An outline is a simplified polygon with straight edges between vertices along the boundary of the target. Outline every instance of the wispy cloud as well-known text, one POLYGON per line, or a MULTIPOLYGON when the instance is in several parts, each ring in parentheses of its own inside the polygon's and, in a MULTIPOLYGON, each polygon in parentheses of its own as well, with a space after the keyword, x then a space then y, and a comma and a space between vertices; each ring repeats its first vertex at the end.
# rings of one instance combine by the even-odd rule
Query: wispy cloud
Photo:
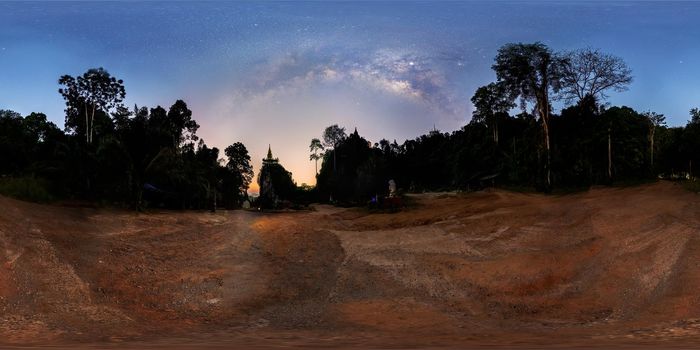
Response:
POLYGON ((308 140, 319 135, 325 126, 336 123, 351 128, 358 127, 362 135, 375 142, 384 137, 401 141, 426 132, 436 124, 452 131, 464 122, 469 100, 455 92, 454 80, 445 66, 458 67, 453 61, 446 64, 445 57, 431 57, 408 51, 385 49, 357 52, 350 50, 323 50, 315 48, 299 52, 292 52, 259 62, 245 75, 232 79, 229 86, 217 89, 218 96, 203 112, 215 121, 216 128, 206 131, 211 140, 240 140, 249 146, 254 159, 264 158, 268 143, 299 182, 313 183, 314 169, 308 161, 308 156, 298 154, 308 149, 308 140))
POLYGON ((337 85, 351 86, 364 91, 370 90, 376 93, 386 94, 401 98, 411 103, 418 103, 441 114, 457 114, 463 112, 466 104, 454 95, 448 83, 446 73, 442 71, 436 59, 408 52, 384 49, 365 55, 343 53, 342 57, 334 54, 325 54, 314 51, 303 53, 288 54, 263 63, 257 67, 247 88, 237 89, 235 95, 243 94, 246 100, 269 99, 281 95, 292 94, 321 85, 331 87, 337 85))

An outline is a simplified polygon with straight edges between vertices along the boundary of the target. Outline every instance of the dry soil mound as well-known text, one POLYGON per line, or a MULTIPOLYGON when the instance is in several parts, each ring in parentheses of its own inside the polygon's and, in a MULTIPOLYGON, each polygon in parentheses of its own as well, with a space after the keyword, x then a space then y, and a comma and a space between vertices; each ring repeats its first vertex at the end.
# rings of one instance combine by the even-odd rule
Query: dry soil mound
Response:
POLYGON ((493 191, 470 194, 429 194, 412 197, 415 204, 400 213, 381 214, 319 206, 315 212, 276 214, 236 211, 215 213, 165 212, 142 214, 123 211, 36 205, 0 197, 0 343, 13 344, 120 341, 147 341, 133 344, 188 344, 328 345, 361 346, 552 343, 617 345, 621 343, 694 344, 700 334, 700 197, 668 182, 631 188, 597 189, 576 195, 550 196, 493 191))

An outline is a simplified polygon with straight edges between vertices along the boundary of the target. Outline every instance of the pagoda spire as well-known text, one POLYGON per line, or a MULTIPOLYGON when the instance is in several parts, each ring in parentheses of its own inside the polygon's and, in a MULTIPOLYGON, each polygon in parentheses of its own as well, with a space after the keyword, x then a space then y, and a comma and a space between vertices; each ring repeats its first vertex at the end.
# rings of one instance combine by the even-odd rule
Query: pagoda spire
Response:
POLYGON ((277 163, 278 161, 278 159, 273 157, 271 150, 271 146, 269 144, 268 146, 268 150, 266 158, 263 159, 263 163, 266 164, 270 164, 277 163))

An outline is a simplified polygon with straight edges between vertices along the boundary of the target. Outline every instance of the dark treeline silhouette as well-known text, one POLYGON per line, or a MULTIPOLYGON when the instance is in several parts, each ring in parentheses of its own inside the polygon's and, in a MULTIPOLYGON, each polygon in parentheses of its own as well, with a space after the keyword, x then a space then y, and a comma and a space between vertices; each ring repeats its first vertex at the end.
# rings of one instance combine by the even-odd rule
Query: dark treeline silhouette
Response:
MULTIPOLYGON (((355 130, 348 135, 344 127, 330 125, 318 139, 310 140, 310 160, 316 162, 317 188, 297 187, 288 171, 269 153, 256 180, 261 187, 260 206, 269 207, 318 200, 357 204, 388 193, 388 181, 393 179, 401 191, 476 189, 491 185, 526 187, 548 192, 555 188, 584 188, 592 185, 643 181, 660 177, 693 178, 693 166, 700 164, 700 110, 694 108, 685 127, 666 127, 664 116, 650 111, 641 113, 628 107, 608 106, 605 101, 610 91, 626 91, 633 78, 623 59, 589 48, 567 52, 554 52, 541 43, 526 44, 518 43, 501 46, 492 66, 498 80, 477 89, 471 100, 475 108, 470 122, 459 130, 447 134, 435 130, 401 144, 384 140, 372 144, 355 130), (564 106, 558 115, 552 111, 552 103, 564 106)), ((196 135, 199 128, 185 102, 178 99, 168 108, 123 107, 126 91, 122 82, 100 67, 76 77, 66 75, 60 78, 60 92, 66 103, 65 130, 61 130, 39 112, 24 117, 12 111, 0 110, 0 192, 28 199, 73 198, 129 205, 139 209, 147 206, 191 208, 239 207, 254 176, 246 146, 237 142, 225 148, 223 156, 217 148, 210 148, 196 135)))
POLYGON ((184 101, 179 100, 167 109, 160 106, 151 109, 135 106, 131 110, 121 105, 126 93, 123 82, 111 76, 105 69, 91 69, 79 77, 63 76, 58 82, 63 86, 59 91, 66 103, 65 132, 49 121, 44 114, 34 113, 24 117, 15 112, 4 110, 0 111, 0 188, 4 193, 35 200, 45 200, 53 197, 82 199, 127 204, 139 209, 147 205, 174 208, 214 208, 217 204, 235 208, 246 195, 247 188, 252 179, 252 169, 248 152, 243 144, 235 143, 225 149, 225 159, 221 159, 218 148, 210 148, 196 134, 199 127, 184 101))
POLYGON ((309 150, 315 154, 325 147, 322 166, 317 176, 317 190, 320 199, 349 203, 361 203, 374 196, 388 194, 387 182, 392 178, 403 191, 475 189, 494 184, 517 187, 526 187, 548 192, 554 188, 582 188, 597 184, 625 183, 649 180, 659 177, 693 178, 693 164, 698 164, 700 156, 700 110, 692 109, 690 122, 684 127, 666 127, 664 116, 653 112, 640 113, 628 107, 609 107, 604 102, 608 91, 625 91, 632 80, 631 71, 621 59, 592 49, 555 53, 541 43, 504 45, 499 51, 493 66, 498 81, 477 89, 472 99, 475 108, 471 122, 458 131, 443 133, 435 130, 402 144, 385 140, 372 144, 355 132, 347 135, 344 128, 334 125, 327 128, 323 134, 323 145, 314 139, 309 150), (552 112, 552 101, 561 101, 564 107, 558 115, 552 112), (519 113, 510 113, 518 104, 521 108, 519 113))
MULTIPOLYGON (((499 114, 495 117, 499 124, 498 144, 494 139, 492 129, 483 121, 474 120, 460 130, 449 133, 434 131, 400 144, 383 140, 372 145, 356 131, 342 138, 335 148, 325 152, 323 164, 316 180, 321 200, 332 200, 349 203, 363 202, 375 195, 387 195, 387 181, 394 179, 403 191, 467 190, 483 188, 492 184, 547 190, 544 160, 546 150, 541 143, 542 135, 541 126, 534 115, 527 113, 515 115, 499 114), (334 157, 338 160, 334 169, 334 157)), ((661 176, 669 178, 687 178, 693 175, 693 164, 700 162, 700 112, 694 110, 692 118, 685 127, 669 127, 653 124, 650 118, 654 113, 639 113, 628 107, 597 108, 583 104, 566 108, 558 115, 551 115, 551 185, 560 188, 582 188, 597 184, 605 185, 648 180, 661 176)))

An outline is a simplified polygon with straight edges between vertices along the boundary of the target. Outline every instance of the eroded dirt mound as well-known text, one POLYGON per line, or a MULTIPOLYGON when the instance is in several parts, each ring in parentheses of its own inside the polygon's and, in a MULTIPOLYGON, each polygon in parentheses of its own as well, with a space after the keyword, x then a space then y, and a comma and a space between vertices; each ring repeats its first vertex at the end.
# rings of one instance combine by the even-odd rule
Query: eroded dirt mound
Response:
POLYGON ((470 194, 425 194, 411 198, 417 204, 395 214, 372 214, 362 209, 342 209, 320 206, 314 212, 273 214, 239 211, 210 213, 180 212, 135 213, 124 211, 43 206, 0 197, 0 344, 125 341, 165 342, 169 339, 191 339, 199 344, 309 345, 379 346, 546 343, 616 344, 671 341, 691 344, 700 337, 700 197, 668 182, 632 188, 594 190, 576 195, 550 196, 493 191, 470 194))

